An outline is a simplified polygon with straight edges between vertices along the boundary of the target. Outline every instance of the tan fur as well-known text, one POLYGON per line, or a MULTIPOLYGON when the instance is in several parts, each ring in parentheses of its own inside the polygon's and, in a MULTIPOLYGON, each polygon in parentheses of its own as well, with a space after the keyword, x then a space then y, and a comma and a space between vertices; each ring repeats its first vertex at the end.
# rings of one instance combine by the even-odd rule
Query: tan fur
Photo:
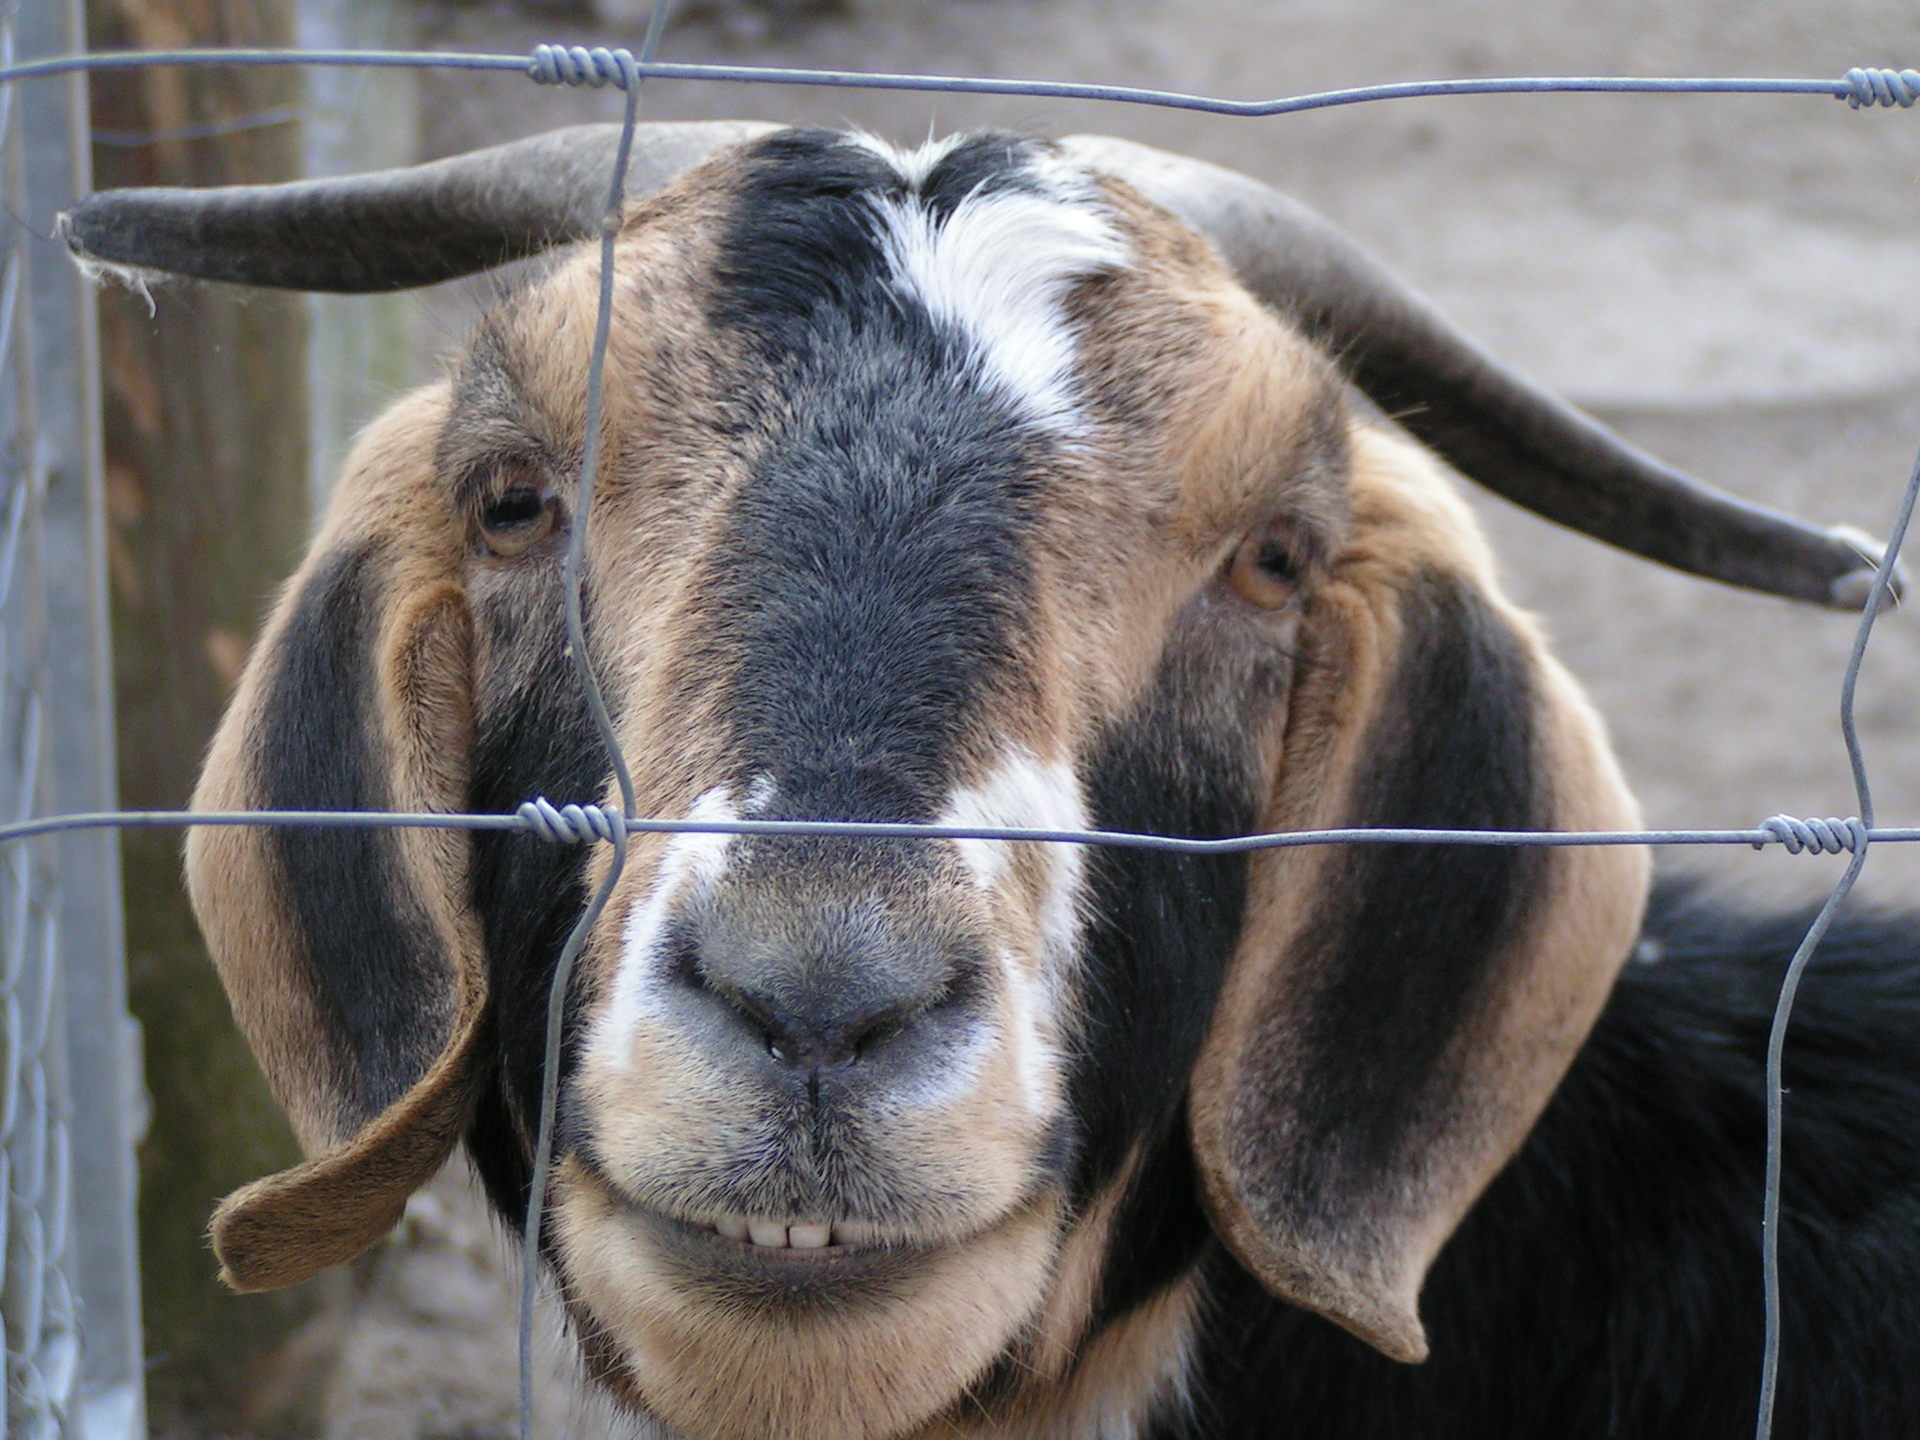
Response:
POLYGON ((635 1391, 662 1420, 690 1433, 750 1440, 874 1440, 902 1434, 943 1407, 984 1369, 1039 1304, 1058 1221, 1053 1204, 1044 1201, 1015 1212, 987 1231, 939 1252, 883 1304, 856 1300, 786 1317, 777 1340, 755 1318, 671 1283, 646 1246, 632 1243, 633 1220, 575 1168, 564 1177, 572 1202, 556 1217, 573 1299, 616 1339, 635 1391))
MULTIPOLYGON (((1481 1013, 1452 1059, 1467 1078, 1411 1149, 1419 1159, 1365 1210, 1329 1228, 1325 1216, 1278 1214, 1263 1177, 1288 1161, 1285 1123, 1260 1096, 1289 1089, 1276 1075, 1300 1047, 1288 1037, 1304 1020, 1313 978, 1288 971, 1288 948, 1333 861, 1332 851, 1305 849, 1270 853, 1256 860, 1241 946, 1195 1075, 1191 1113, 1210 1209, 1237 1256, 1275 1292, 1330 1316, 1396 1359, 1420 1360, 1427 1350, 1416 1301, 1427 1267, 1466 1210, 1523 1139, 1594 1020, 1636 930, 1648 875, 1645 853, 1630 849, 1550 851, 1551 893, 1504 994, 1480 997, 1481 1013)), ((1633 828, 1638 818, 1593 712, 1543 649, 1534 625, 1500 596, 1483 541, 1435 465, 1422 453, 1377 433, 1361 432, 1355 442, 1353 533, 1315 604, 1313 653, 1305 660, 1269 826, 1278 830, 1319 828, 1343 822, 1356 752, 1401 640, 1395 587, 1423 567, 1442 566, 1468 578, 1533 653, 1559 824, 1564 828, 1633 828)))
POLYGON ((1029 1329, 1021 1354, 1031 1380, 1007 1401, 994 1407, 964 1399, 954 1413, 915 1433, 915 1440, 1016 1440, 1020 1437, 1047 1437, 1051 1440, 1126 1440, 1160 1409, 1184 1404, 1188 1355, 1199 1319, 1199 1291, 1191 1275, 1174 1282, 1164 1292, 1090 1337, 1088 1331, 1122 1205, 1136 1181, 1141 1153, 1139 1147, 1077 1219, 1061 1245, 1045 1305, 1029 1329))
MULTIPOLYGON (((281 902, 277 867, 263 829, 203 827, 188 831, 186 873, 194 907, 237 1017, 307 1152, 317 1154, 342 1142, 329 1057, 313 1041, 324 1029, 301 977, 301 943, 281 902)), ((315 546, 278 601, 214 739, 191 802, 195 811, 257 809, 251 732, 276 673, 274 656, 301 589, 342 539, 426 531, 430 544, 436 543, 430 497, 419 495, 430 473, 431 449, 446 402, 444 385, 410 395, 381 418, 357 443, 315 546)))
POLYGON ((1189 1363, 1201 1316, 1200 1288, 1194 1279, 1187 1276, 1098 1334, 1061 1384, 1032 1387, 1008 1416, 924 1431, 926 1440, 950 1436, 966 1440, 1133 1440, 1155 1416, 1188 1409, 1189 1363))
POLYGON ((1082 293, 1081 365, 1098 444, 1091 455, 1068 455, 1032 542, 1046 624, 1037 628, 1058 646, 1046 658, 1084 707, 1071 716, 1074 735, 1128 713, 1151 677, 1169 633, 1200 581, 1254 525, 1274 514, 1289 514, 1329 546, 1344 520, 1340 476, 1307 469, 1317 427, 1341 415, 1339 385, 1322 357, 1235 283, 1211 247, 1117 182, 1102 180, 1136 264, 1088 284, 1082 293))
MULTIPOLYGON (((344 1131, 336 1060, 313 1042, 324 1031, 303 975, 303 943, 278 895, 277 868, 265 829, 194 830, 188 846, 188 876, 197 912, 239 1019, 313 1161, 235 1192, 213 1219, 214 1243, 228 1284, 247 1291, 294 1283, 361 1252, 396 1223, 407 1196, 445 1162, 466 1123, 471 1049, 486 1006, 477 924, 465 905, 467 841, 463 832, 410 830, 395 837, 408 886, 439 934, 447 965, 443 1053, 402 1100, 356 1134, 344 1131)), ((275 609, 259 651, 270 658, 303 583, 340 544, 374 535, 387 542, 380 580, 386 592, 377 659, 391 803, 401 809, 453 810, 464 800, 471 725, 468 671, 471 638, 461 594, 450 582, 461 542, 432 486, 431 447, 447 397, 438 387, 404 401, 358 443, 314 551, 275 609)), ((214 743, 194 801, 196 808, 247 808, 257 794, 248 757, 272 673, 267 663, 251 664, 214 743)))

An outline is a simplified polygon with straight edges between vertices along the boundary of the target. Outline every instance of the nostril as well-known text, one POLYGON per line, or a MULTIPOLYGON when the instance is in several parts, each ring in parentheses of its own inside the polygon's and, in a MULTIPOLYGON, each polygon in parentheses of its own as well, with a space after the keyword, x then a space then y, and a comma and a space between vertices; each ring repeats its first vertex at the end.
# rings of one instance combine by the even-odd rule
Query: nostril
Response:
POLYGON ((850 1028, 844 1041, 851 1061, 858 1061, 907 1028, 914 1013, 918 1013, 916 1007, 895 1006, 862 1019, 850 1028))
POLYGON ((805 1028, 793 1027, 769 1033, 766 1050, 775 1063, 791 1068, 818 1071, 840 1068, 855 1062, 859 1056, 854 1048, 832 1033, 820 1034, 805 1028))
POLYGON ((765 997, 708 980, 707 986, 758 1036, 767 1056, 781 1066, 812 1070, 833 1068, 850 1063, 857 1058, 851 1038, 835 1023, 792 1013, 765 997))
POLYGON ((874 1048, 904 1027, 907 1018, 900 1007, 842 1015, 799 1016, 743 996, 738 1008, 761 1030, 768 1056, 782 1066, 816 1072, 844 1068, 858 1063, 874 1048))

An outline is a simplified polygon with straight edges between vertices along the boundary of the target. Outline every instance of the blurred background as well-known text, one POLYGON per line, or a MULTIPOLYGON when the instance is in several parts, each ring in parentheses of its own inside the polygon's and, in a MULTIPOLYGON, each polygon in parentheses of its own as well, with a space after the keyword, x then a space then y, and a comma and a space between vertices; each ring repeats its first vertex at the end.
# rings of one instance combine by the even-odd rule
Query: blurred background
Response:
MULTIPOLYGON (((1665 458, 1729 489, 1813 519, 1884 533, 1920 438, 1920 111, 1855 111, 1827 99, 1557 96, 1407 101, 1260 121, 1106 105, 655 81, 642 94, 644 118, 759 118, 861 126, 902 141, 984 124, 1051 134, 1106 130, 1228 164, 1294 192, 1358 236, 1494 351, 1665 458)), ((416 1201, 393 1241, 352 1269, 285 1296, 224 1297, 200 1235, 213 1196, 292 1157, 291 1146, 231 1030, 178 890, 177 836, 125 838, 130 983, 154 1117, 140 1156, 142 1285, 152 1433, 186 1437, 298 1435, 414 1440, 498 1440, 514 1433, 511 1255, 458 1166, 416 1201)), ((99 295, 121 796, 128 806, 177 806, 272 587, 289 569, 354 428, 438 365, 503 281, 490 279, 374 300, 271 296, 187 284, 99 295)), ((1401 79, 1522 74, 1838 76, 1851 66, 1916 64, 1920 41, 1910 0, 1617 0, 1185 0, 683 0, 667 28, 661 59, 1106 81, 1249 98, 1401 79)), ((1662 573, 1475 494, 1518 597, 1538 611, 1608 717, 1651 824, 1745 828, 1772 812, 1845 816, 1856 808, 1835 717, 1853 620, 1662 573)), ((542 88, 508 75, 158 70, 97 76, 91 84, 94 184, 255 182, 429 158, 619 112, 617 93, 542 88)), ((86 25, 95 48, 266 44, 524 52, 540 41, 639 46, 648 0, 90 0, 86 25)), ((1920 625, 1894 613, 1875 637, 1859 701, 1882 823, 1920 824, 1920 625)), ((1666 858, 1757 894, 1815 894, 1834 882, 1833 861, 1718 850, 1666 858)), ((543 1380, 543 1434, 616 1435, 553 1347, 543 1380)), ((1874 856, 1862 888, 1886 901, 1920 896, 1920 855, 1889 846, 1874 856)))

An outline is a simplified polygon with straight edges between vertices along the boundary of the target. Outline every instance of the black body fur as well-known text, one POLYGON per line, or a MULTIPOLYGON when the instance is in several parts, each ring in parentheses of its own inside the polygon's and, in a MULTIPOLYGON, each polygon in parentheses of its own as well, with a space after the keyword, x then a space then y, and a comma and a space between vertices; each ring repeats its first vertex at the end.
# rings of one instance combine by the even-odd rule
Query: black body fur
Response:
MULTIPOLYGON (((1202 1261, 1208 1318, 1193 1378, 1194 1413, 1163 1420, 1151 1440, 1439 1440, 1744 1440, 1754 1432, 1762 1347, 1760 1220, 1764 1158, 1764 1054, 1778 982, 1811 914, 1746 919, 1670 884, 1659 889, 1646 933, 1664 958, 1628 967, 1594 1033, 1534 1132, 1439 1257, 1421 1299, 1433 1357, 1416 1367, 1391 1362, 1326 1321, 1270 1298, 1214 1243, 1202 1261)), ((1787 1045, 1783 1254, 1784 1338, 1774 1440, 1891 1440, 1920 1433, 1920 951, 1910 919, 1853 914, 1828 936, 1801 991, 1787 1045)))

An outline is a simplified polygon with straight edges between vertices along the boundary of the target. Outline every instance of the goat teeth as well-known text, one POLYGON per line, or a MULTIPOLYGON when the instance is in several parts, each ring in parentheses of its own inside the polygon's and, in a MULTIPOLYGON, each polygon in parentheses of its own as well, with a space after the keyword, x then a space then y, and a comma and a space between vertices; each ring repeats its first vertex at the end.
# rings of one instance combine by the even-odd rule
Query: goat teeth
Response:
POLYGON ((731 1240, 745 1242, 749 1237, 749 1225, 745 1219, 737 1216, 723 1216, 716 1220, 714 1227, 720 1235, 731 1240))
POLYGON ((789 1244, 792 1248, 801 1249, 825 1248, 830 1242, 832 1226, 821 1222, 819 1224, 796 1224, 788 1227, 789 1244))
POLYGON ((874 1231, 871 1225, 858 1222, 842 1221, 833 1223, 831 1230, 831 1243, 835 1245, 848 1246, 865 1246, 874 1243, 874 1231))
POLYGON ((752 1244, 756 1246, 771 1248, 786 1248, 788 1244, 788 1227, 782 1222, 762 1220, 748 1220, 747 1231, 752 1244))

